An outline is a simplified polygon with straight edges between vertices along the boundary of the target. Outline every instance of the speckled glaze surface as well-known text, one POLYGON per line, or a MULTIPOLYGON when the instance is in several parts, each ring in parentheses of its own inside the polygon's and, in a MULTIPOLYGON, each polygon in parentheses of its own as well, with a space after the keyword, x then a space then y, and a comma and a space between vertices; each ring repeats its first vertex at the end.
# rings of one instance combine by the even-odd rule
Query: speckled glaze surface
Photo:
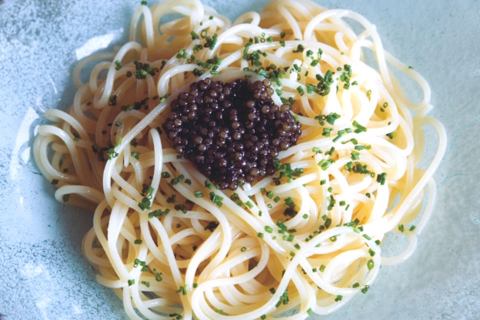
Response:
MULTIPOLYGON (((42 111, 54 107, 62 108, 70 104, 73 95, 70 73, 75 62, 94 51, 120 43, 125 37, 132 7, 140 1, 130 0, 5 0, 0 2, 0 201, 0 319, 126 319, 121 302, 112 292, 96 284, 93 271, 81 254, 81 238, 91 225, 91 214, 59 204, 53 200, 53 188, 41 177, 32 160, 30 145, 34 127, 42 111)), ((435 211, 432 219, 422 236, 414 256, 403 265, 382 268, 379 278, 367 295, 358 296, 343 309, 326 319, 480 319, 480 192, 478 186, 480 179, 480 140, 477 133, 480 122, 479 90, 480 70, 480 31, 477 24, 480 19, 480 0, 453 1, 377 0, 368 1, 328 0, 321 3, 326 6, 352 9, 361 13, 376 24, 387 48, 402 60, 412 65, 430 81, 433 89, 434 114, 447 126, 450 142, 446 157, 436 176, 439 192, 435 211)), ((205 3, 232 18, 247 10, 261 8, 267 1, 223 0, 205 0, 205 3)))

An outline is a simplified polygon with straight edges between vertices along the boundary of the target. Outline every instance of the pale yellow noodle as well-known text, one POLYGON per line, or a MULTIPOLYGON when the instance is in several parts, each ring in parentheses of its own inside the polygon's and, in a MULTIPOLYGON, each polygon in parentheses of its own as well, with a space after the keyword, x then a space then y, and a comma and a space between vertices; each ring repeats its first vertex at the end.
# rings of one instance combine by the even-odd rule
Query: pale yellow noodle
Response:
POLYGON ((436 190, 433 176, 446 150, 446 134, 442 124, 427 114, 432 110, 430 86, 422 76, 385 51, 375 26, 359 14, 348 10, 328 10, 311 1, 278 0, 269 4, 262 13, 246 12, 233 23, 196 0, 169 0, 151 6, 139 5, 132 15, 128 41, 114 52, 100 53, 84 59, 72 73, 77 90, 72 106, 68 111, 48 110, 44 117, 52 123, 39 125, 33 148, 36 163, 43 175, 58 187, 56 200, 89 207, 93 214, 93 228, 84 236, 83 249, 88 261, 96 267, 98 283, 116 290, 130 319, 218 319, 233 320, 258 319, 265 315, 277 319, 305 319, 311 314, 329 314, 344 305, 357 293, 366 291, 376 278, 381 266, 403 262, 414 252, 419 235, 432 213, 436 190), (239 78, 264 79, 265 73, 255 69, 245 58, 258 50, 266 53, 260 60, 264 69, 271 63, 284 71, 279 78, 271 81, 275 94, 271 97, 279 105, 283 99, 294 98, 292 112, 301 124, 303 133, 297 144, 279 154, 278 159, 301 173, 291 179, 265 178, 232 191, 210 187, 206 177, 189 162, 177 156, 161 126, 169 112, 169 104, 194 81, 211 77, 225 82, 239 78), (393 257, 382 256, 381 241, 388 232, 401 232, 409 241, 404 251, 393 257), (416 101, 407 95, 391 70, 402 73, 419 86, 422 96, 416 101), (328 71, 334 72, 328 95, 309 91, 328 71), (425 144, 436 142, 437 147, 426 168, 418 168, 425 144), (218 56, 217 70, 206 69, 187 57, 193 56, 200 62, 218 56), (364 164, 369 171, 364 174, 351 171, 352 160, 364 164), (425 140, 423 130, 428 125, 438 134, 433 142, 425 140), (297 213, 291 217, 285 216, 286 200, 293 201, 297 213), (79 72, 94 61, 87 83, 82 81, 79 72), (364 56, 366 50, 372 53, 378 68, 369 65, 364 56), (338 114, 334 121, 319 121, 316 116, 338 114), (346 87, 344 77, 349 66, 352 71, 346 87), (221 205, 210 200, 214 196, 222 198, 221 205), (138 69, 138 62, 149 66, 149 70, 138 69), (205 41, 215 35, 216 39, 209 47, 205 41), (172 13, 182 17, 167 22, 172 13), (321 60, 314 62, 320 51, 321 60))

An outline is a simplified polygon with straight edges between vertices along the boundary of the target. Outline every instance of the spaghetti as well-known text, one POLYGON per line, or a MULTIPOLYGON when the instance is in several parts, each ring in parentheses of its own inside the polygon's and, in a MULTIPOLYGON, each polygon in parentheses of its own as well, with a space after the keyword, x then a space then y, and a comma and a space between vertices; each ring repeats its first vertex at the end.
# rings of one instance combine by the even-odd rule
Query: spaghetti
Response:
POLYGON ((43 115, 51 122, 39 126, 33 149, 36 162, 43 175, 58 187, 55 193, 56 200, 94 209, 93 226, 82 241, 84 254, 97 271, 97 282, 114 290, 123 301, 125 311, 131 319, 263 319, 267 318, 304 319, 310 314, 328 314, 339 308, 359 292, 365 293, 375 279, 381 265, 402 262, 414 251, 417 238, 431 214, 435 195, 435 184, 432 177, 446 150, 446 135, 443 126, 427 114, 432 108, 428 83, 414 70, 406 66, 384 50, 375 26, 357 13, 346 10, 327 10, 310 1, 281 0, 270 3, 262 13, 247 12, 232 22, 196 0, 171 0, 150 6, 138 5, 132 17, 129 41, 113 52, 90 57, 79 65, 73 74, 77 90, 72 106, 67 112, 51 109, 43 115), (268 78, 275 92, 272 97, 277 104, 290 104, 292 113, 303 128, 296 145, 279 153, 275 173, 251 184, 246 183, 233 191, 217 189, 188 161, 178 156, 161 128, 168 116, 170 103, 193 82, 211 77, 220 81, 268 78), (410 245, 397 257, 382 257, 381 241, 387 233, 397 231, 407 237, 410 245), (419 168, 424 144, 423 126, 430 125, 439 136, 435 155, 424 170, 419 168), (415 82, 424 94, 420 102, 411 101, 404 93, 392 70, 403 73, 415 82), (87 82, 81 81, 81 70, 92 64, 87 82))

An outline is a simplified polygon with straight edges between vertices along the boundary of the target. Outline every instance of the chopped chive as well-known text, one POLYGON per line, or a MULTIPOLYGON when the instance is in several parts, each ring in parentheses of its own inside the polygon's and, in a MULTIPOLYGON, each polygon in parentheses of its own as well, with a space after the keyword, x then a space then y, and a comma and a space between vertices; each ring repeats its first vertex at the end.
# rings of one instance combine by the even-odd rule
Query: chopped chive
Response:
POLYGON ((369 259, 367 263, 367 267, 370 271, 371 270, 374 268, 374 261, 370 259, 370 261, 369 259))
POLYGON ((115 60, 115 68, 117 71, 121 69, 122 67, 122 65, 120 61, 119 60, 115 60))
POLYGON ((210 199, 213 203, 219 207, 221 207, 223 203, 223 197, 222 197, 218 195, 213 192, 210 192, 210 199))
POLYGON ((317 153, 317 154, 322 152, 320 148, 318 147, 313 147, 312 150, 312 152, 317 153))
POLYGON ((363 150, 367 150, 371 148, 371 146, 367 145, 356 145, 354 148, 354 149, 359 151, 363 150))
POLYGON ((378 182, 382 185, 384 185, 386 181, 386 173, 380 173, 382 174, 378 174, 376 180, 378 182))
POLYGON ((164 209, 166 210, 158 209, 149 213, 148 216, 150 218, 165 216, 170 212, 170 209, 164 209))
POLYGON ((354 122, 353 120, 353 125, 355 129, 354 132, 357 133, 366 132, 367 128, 361 125, 355 120, 354 122))
POLYGON ((325 119, 329 124, 333 125, 337 119, 339 119, 341 116, 339 114, 335 113, 332 113, 328 114, 325 118, 325 119))
POLYGON ((167 172, 165 171, 161 173, 161 177, 164 178, 169 178, 170 176, 171 175, 167 172))
POLYGON ((304 46, 300 44, 299 44, 296 49, 291 52, 295 52, 293 53, 303 52, 304 50, 304 46))
POLYGON ((140 154, 138 152, 134 151, 132 153, 131 151, 131 156, 137 160, 139 160, 140 154))
POLYGON ((200 38, 198 34, 196 32, 192 31, 191 34, 191 36, 192 40, 196 40, 200 38))
POLYGON ((106 152, 107 158, 110 160, 114 158, 118 157, 119 154, 116 152, 114 147, 107 149, 106 152))
POLYGON ((205 183, 205 187, 207 187, 209 189, 213 189, 213 184, 208 181, 209 180, 205 180, 204 185, 205 183))
POLYGON ((322 159, 322 160, 318 162, 318 164, 323 171, 326 171, 328 168, 333 162, 333 160, 329 159, 322 159))
POLYGON ((153 272, 155 276, 155 280, 158 282, 161 282, 163 279, 163 274, 161 272, 157 272, 154 268, 153 272))
POLYGON ((302 96, 306 93, 305 92, 302 86, 298 86, 296 89, 298 93, 302 96))
POLYGON ((316 92, 316 86, 312 84, 308 84, 306 85, 307 93, 307 94, 311 94, 315 92, 316 92))
POLYGON ((351 159, 354 160, 358 160, 360 157, 360 153, 356 151, 353 151, 351 154, 351 159))
POLYGON ((326 137, 329 137, 331 133, 333 130, 333 128, 323 128, 322 135, 326 137))
POLYGON ((154 190, 151 186, 147 186, 142 192, 142 194, 144 197, 138 204, 139 208, 143 210, 149 209, 151 207, 152 203, 153 194, 154 190))
POLYGON ((177 290, 177 292, 183 294, 181 295, 186 295, 187 293, 187 291, 186 286, 180 286, 177 290))

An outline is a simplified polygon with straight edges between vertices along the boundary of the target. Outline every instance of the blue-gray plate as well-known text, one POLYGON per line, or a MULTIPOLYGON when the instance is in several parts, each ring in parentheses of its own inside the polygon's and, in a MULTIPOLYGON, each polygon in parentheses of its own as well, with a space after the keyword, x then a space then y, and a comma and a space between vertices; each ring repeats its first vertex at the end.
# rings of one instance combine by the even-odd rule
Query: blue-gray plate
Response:
MULTIPOLYGON (((42 178, 33 162, 30 149, 33 129, 43 111, 55 107, 63 108, 71 103, 73 94, 70 73, 75 62, 83 56, 124 41, 133 6, 140 2, 135 0, 0 0, 0 204, 0 319, 126 319, 121 302, 112 292, 96 283, 93 271, 80 252, 81 239, 92 223, 90 213, 58 204, 53 198, 53 187, 42 178)), ((433 89, 434 115, 446 125, 449 136, 449 145, 446 157, 436 175, 439 193, 433 217, 419 240, 418 248, 411 259, 401 265, 382 268, 380 275, 368 294, 355 297, 352 302, 327 319, 480 319, 480 57, 480 1, 473 0, 455 1, 375 0, 369 1, 325 0, 323 6, 346 8, 357 11, 376 24, 386 48, 408 64, 412 65, 428 79, 433 89)), ((247 10, 261 8, 267 1, 243 0, 204 0, 212 7, 232 18, 247 10)))

